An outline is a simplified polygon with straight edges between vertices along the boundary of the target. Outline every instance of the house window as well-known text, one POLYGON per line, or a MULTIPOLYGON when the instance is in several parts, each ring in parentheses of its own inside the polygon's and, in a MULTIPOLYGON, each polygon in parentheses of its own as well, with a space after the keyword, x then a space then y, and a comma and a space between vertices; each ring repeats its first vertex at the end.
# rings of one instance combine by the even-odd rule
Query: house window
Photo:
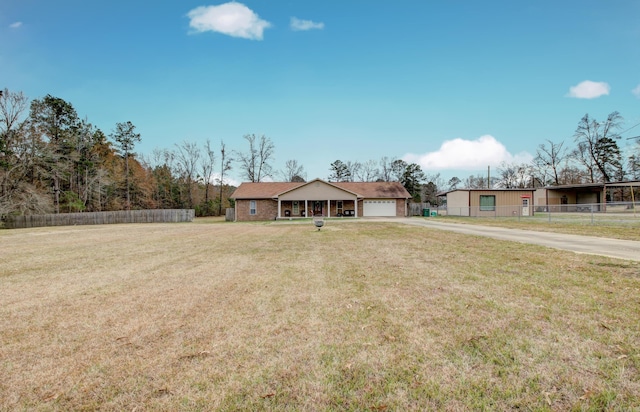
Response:
POLYGON ((336 213, 341 214, 343 211, 343 201, 337 201, 336 209, 337 209, 336 213))
POLYGON ((256 215, 257 213, 257 203, 255 200, 251 200, 250 203, 250 215, 256 215))
POLYGON ((294 201, 293 204, 293 214, 295 215, 299 215, 299 203, 298 201, 294 201))
POLYGON ((495 199, 495 195, 481 195, 480 198, 480 211, 495 211, 496 203, 495 199))

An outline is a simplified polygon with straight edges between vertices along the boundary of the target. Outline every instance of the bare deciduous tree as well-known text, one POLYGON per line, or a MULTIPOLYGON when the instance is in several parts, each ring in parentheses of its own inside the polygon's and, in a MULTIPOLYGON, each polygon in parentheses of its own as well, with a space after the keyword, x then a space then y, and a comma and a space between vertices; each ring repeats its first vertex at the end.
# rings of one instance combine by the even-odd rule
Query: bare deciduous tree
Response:
POLYGON ((193 208, 194 207, 193 194, 193 185, 196 180, 197 169, 200 157, 200 150, 197 143, 184 141, 180 144, 176 144, 176 164, 179 176, 184 180, 187 191, 188 207, 193 208))
POLYGON ((498 168, 498 185, 504 188, 524 188, 529 186, 531 182, 531 173, 529 165, 513 163, 502 162, 498 168))
MULTIPOLYGON (((579 142, 576 147, 571 153, 570 155, 573 160, 584 167, 586 176, 588 177, 588 182, 593 183, 596 181, 595 174, 596 167, 594 163, 592 158, 589 153, 588 144, 584 142, 579 142)), ((568 185, 567 181, 564 182, 568 185)))
POLYGON ((294 159, 290 159, 285 162, 285 167, 280 173, 284 181, 289 182, 306 182, 306 174, 304 170, 304 166, 298 163, 298 161, 294 159))
POLYGON ((357 170, 356 180, 364 182, 372 182, 376 180, 379 176, 380 172, 377 166, 377 163, 373 160, 368 160, 360 165, 361 167, 357 170))
POLYGON ((380 159, 379 164, 380 168, 379 170, 380 174, 378 178, 382 181, 386 182, 390 182, 392 179, 392 165, 396 159, 390 158, 385 156, 380 159))
POLYGON ((225 143, 221 140, 221 146, 220 151, 221 155, 220 162, 221 160, 221 165, 219 181, 219 197, 218 214, 221 215, 222 214, 223 192, 225 188, 225 173, 230 170, 231 170, 232 166, 231 166, 234 159, 230 156, 226 149, 225 143))
POLYGON ((260 182, 267 177, 272 177, 272 167, 270 163, 273 159, 274 151, 275 147, 271 139, 263 135, 258 139, 255 134, 248 134, 243 137, 249 144, 249 148, 248 152, 237 152, 237 158, 241 166, 243 176, 250 182, 260 182))
POLYGON ((548 148, 544 143, 539 145, 536 156, 534 159, 534 164, 539 171, 543 178, 544 183, 547 184, 547 180, 546 175, 550 174, 553 179, 553 184, 558 185, 560 184, 559 175, 559 171, 562 163, 565 159, 567 155, 567 151, 563 146, 565 142, 555 143, 550 140, 546 140, 549 144, 548 148))
POLYGON ((5 88, 0 96, 0 166, 6 149, 7 151, 11 144, 11 135, 18 132, 23 128, 25 123, 23 117, 26 111, 28 104, 28 99, 24 96, 22 92, 13 93, 5 88))
POLYGON ((488 181, 487 177, 480 174, 475 176, 471 175, 464 180, 464 186, 469 189, 483 189, 490 188, 490 184, 488 181))
MULTIPOLYGON (((581 163, 585 164, 584 158, 590 158, 589 163, 591 163, 600 174, 605 182, 609 182, 615 173, 616 169, 620 168, 621 160, 621 156, 619 148, 616 141, 620 139, 620 135, 617 131, 621 126, 623 119, 621 115, 615 111, 608 115, 607 120, 601 123, 591 118, 586 114, 580 121, 574 135, 574 141, 578 144, 581 157, 580 159, 581 163)), ((592 180, 596 179, 592 172, 592 180)))
MULTIPOLYGON (((9 205, 9 203, 2 200, 9 195, 8 191, 22 178, 15 180, 16 175, 15 170, 18 168, 24 168, 26 159, 22 158, 22 161, 18 161, 19 157, 16 157, 19 143, 24 140, 23 135, 26 123, 23 118, 27 108, 27 98, 21 93, 12 93, 7 89, 3 89, 0 98, 0 201, 2 204, 9 205), (10 181, 16 181, 11 184, 10 181)), ((0 207, 0 214, 8 213, 10 206, 6 208, 0 207)))
POLYGON ((559 170, 559 181, 566 185, 573 184, 580 184, 592 182, 591 178, 588 174, 589 172, 577 167, 573 165, 567 165, 559 170))
POLYGON ((215 165, 215 151, 211 147, 211 143, 208 138, 204 145, 204 152, 202 158, 201 164, 202 178, 204 180, 205 188, 205 203, 209 203, 209 188, 212 182, 213 173, 215 165))
POLYGON ((636 153, 629 156, 628 161, 628 168, 630 175, 632 179, 636 180, 640 179, 640 141, 636 149, 636 153))
POLYGON ((346 168, 348 171, 349 181, 355 181, 357 177, 360 173, 362 166, 361 162, 355 161, 348 161, 344 163, 346 168))
POLYGON ((429 183, 429 182, 434 184, 436 188, 437 192, 438 191, 442 190, 445 186, 445 182, 444 178, 441 177, 440 173, 428 174, 425 173, 425 181, 429 183))

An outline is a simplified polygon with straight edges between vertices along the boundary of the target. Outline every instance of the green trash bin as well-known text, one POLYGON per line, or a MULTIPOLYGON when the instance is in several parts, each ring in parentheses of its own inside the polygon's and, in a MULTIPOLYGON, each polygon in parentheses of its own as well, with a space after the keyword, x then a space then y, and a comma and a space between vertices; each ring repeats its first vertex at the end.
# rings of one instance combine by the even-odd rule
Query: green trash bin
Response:
POLYGON ((424 210, 423 208, 423 217, 429 217, 430 215, 430 210, 429 208, 425 208, 424 210))

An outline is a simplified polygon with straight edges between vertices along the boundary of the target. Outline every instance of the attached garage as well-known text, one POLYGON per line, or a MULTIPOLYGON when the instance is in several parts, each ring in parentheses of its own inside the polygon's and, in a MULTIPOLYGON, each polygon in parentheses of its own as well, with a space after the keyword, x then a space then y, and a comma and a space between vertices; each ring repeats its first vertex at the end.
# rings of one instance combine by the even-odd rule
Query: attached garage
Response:
POLYGON ((363 202, 363 215, 366 217, 395 217, 397 212, 396 211, 396 199, 365 199, 363 202))
POLYGON ((321 216, 328 218, 391 217, 407 217, 407 203, 411 196, 400 182, 326 182, 320 179, 315 179, 309 182, 246 182, 241 184, 231 196, 235 201, 235 221, 249 221, 303 218, 321 216))

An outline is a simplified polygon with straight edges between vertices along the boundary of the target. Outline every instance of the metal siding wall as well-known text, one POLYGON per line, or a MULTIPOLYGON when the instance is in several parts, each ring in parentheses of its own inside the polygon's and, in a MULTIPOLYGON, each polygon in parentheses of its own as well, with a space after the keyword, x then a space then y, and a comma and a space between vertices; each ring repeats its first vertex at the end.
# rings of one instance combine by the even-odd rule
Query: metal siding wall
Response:
MULTIPOLYGON (((522 195, 532 195, 532 191, 519 190, 513 191, 502 191, 498 190, 494 191, 489 190, 482 191, 471 191, 470 194, 471 216, 509 216, 518 215, 521 213, 522 195), (496 211, 480 211, 480 196, 495 196, 496 204, 496 211)), ((530 202, 529 206, 531 209, 534 205, 533 198, 530 198, 530 202)))
POLYGON ((447 194, 447 214, 453 216, 469 216, 470 191, 464 190, 461 190, 453 192, 447 194))

